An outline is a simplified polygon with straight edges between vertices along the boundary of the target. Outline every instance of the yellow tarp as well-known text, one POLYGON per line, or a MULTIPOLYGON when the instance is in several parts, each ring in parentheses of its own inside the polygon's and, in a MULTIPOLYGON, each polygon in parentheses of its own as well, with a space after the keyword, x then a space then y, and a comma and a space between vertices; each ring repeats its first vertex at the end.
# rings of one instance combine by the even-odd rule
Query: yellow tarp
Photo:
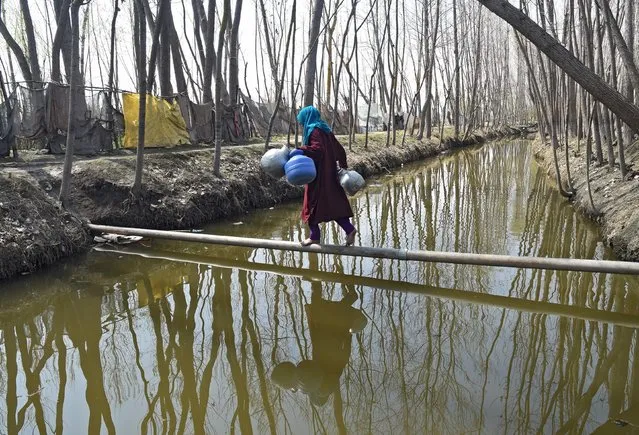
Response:
POLYGON ((167 270, 162 269, 151 272, 148 275, 148 281, 146 283, 141 280, 137 282, 138 303, 139 307, 147 306, 152 300, 158 300, 164 297, 173 291, 177 286, 181 285, 183 281, 183 277, 176 272, 175 267, 167 270), (147 287, 147 283, 151 285, 149 289, 147 287), (149 290, 152 291, 149 295, 149 290))
MULTIPOLYGON (((146 99, 145 134, 145 147, 162 147, 179 145, 189 143, 189 135, 177 102, 172 103, 147 94, 146 99)), ((139 111, 139 94, 125 93, 123 97, 123 106, 125 127, 124 148, 137 148, 139 123, 138 117, 139 111)))

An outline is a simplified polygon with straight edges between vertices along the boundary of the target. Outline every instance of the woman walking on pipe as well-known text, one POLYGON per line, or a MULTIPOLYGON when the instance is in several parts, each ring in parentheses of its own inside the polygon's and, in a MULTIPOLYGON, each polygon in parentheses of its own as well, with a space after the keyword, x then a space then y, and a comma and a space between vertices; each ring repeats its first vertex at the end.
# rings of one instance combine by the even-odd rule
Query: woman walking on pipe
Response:
POLYGON ((297 116, 297 120, 303 128, 303 146, 291 152, 291 156, 298 154, 303 154, 311 158, 315 163, 317 174, 315 179, 305 186, 303 206, 301 215, 304 222, 308 224, 310 231, 309 237, 301 243, 305 246, 320 243, 320 223, 334 221, 343 229, 346 235, 346 246, 354 245, 357 231, 350 221, 353 213, 346 194, 340 184, 337 176, 338 166, 347 170, 346 152, 333 133, 329 125, 322 119, 319 110, 312 106, 307 106, 300 110, 297 116))

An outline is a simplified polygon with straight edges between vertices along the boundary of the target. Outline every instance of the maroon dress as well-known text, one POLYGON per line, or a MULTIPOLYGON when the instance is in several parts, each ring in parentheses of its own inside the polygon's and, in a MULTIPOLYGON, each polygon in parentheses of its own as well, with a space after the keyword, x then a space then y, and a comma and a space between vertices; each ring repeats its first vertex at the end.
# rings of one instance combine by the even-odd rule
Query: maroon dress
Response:
POLYGON ((337 178, 337 161, 343 169, 347 168, 346 154, 344 148, 335 137, 333 133, 327 133, 316 127, 310 135, 308 145, 300 147, 304 154, 312 159, 316 165, 317 174, 314 181, 305 186, 302 214, 303 221, 309 224, 316 224, 354 216, 348 199, 337 178))

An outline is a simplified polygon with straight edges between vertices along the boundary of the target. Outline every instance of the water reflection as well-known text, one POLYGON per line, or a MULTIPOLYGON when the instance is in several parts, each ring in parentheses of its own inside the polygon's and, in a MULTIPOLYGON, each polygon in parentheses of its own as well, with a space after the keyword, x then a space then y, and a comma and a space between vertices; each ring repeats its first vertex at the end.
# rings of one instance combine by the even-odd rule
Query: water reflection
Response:
MULTIPOLYGON (((636 432, 639 425, 638 284, 635 278, 610 275, 412 263, 158 242, 117 254, 97 252, 51 272, 4 286, 0 306, 0 433, 117 433, 427 433, 636 432)), ((575 214, 547 184, 547 177, 534 166, 525 144, 503 144, 462 151, 431 164, 413 167, 376 181, 353 202, 362 244, 389 247, 587 258, 609 258, 592 225, 575 214)), ((212 232, 301 240, 304 232, 299 222, 297 204, 248 215, 242 225, 216 225, 212 232)), ((326 241, 338 241, 338 228, 328 228, 326 241)))
POLYGON ((271 377, 274 383, 282 388, 294 391, 299 390, 308 396, 312 405, 319 406, 325 405, 331 395, 333 398, 334 415, 340 433, 346 433, 346 426, 343 419, 343 402, 340 384, 340 378, 348 363, 351 355, 352 335, 362 331, 368 322, 363 311, 352 306, 359 297, 353 288, 346 286, 340 300, 333 301, 322 297, 322 286, 320 282, 312 282, 311 299, 304 307, 312 350, 311 359, 304 359, 295 364, 290 361, 280 362, 274 367, 271 377))

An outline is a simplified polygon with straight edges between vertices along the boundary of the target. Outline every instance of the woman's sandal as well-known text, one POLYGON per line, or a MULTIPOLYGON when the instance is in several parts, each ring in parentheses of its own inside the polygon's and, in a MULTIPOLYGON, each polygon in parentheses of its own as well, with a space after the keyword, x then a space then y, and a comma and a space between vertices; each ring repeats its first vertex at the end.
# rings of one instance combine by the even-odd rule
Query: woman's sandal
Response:
POLYGON ((319 240, 315 240, 308 238, 301 242, 301 245, 306 247, 314 244, 320 244, 320 242, 319 240))
POLYGON ((354 244, 357 231, 355 228, 351 233, 347 235, 346 240, 346 246, 351 246, 354 244))

